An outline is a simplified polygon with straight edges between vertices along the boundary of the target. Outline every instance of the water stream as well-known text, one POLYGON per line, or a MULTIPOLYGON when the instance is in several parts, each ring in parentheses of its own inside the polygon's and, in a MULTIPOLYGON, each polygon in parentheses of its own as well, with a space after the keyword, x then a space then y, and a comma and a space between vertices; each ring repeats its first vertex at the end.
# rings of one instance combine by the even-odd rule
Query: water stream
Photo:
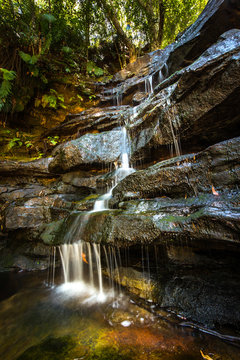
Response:
MULTIPOLYGON (((81 216, 76 218, 66 237, 66 243, 60 246, 59 249, 64 277, 64 285, 62 289, 68 292, 72 289, 80 293, 86 291, 93 296, 94 296, 97 302, 105 301, 107 296, 109 296, 109 291, 105 294, 103 287, 103 280, 101 262, 101 248, 99 244, 94 244, 86 243, 81 240, 81 235, 89 218, 94 213, 109 210, 109 201, 112 195, 112 191, 117 184, 128 175, 135 171, 130 167, 129 156, 130 147, 126 128, 122 126, 121 156, 120 159, 120 166, 115 170, 113 183, 112 186, 107 193, 99 197, 95 202, 92 210, 87 213, 82 217, 81 216), (71 244, 72 240, 69 235, 70 234, 77 236, 78 240, 71 244), (93 273, 96 269, 97 277, 97 282, 93 282, 93 273)), ((115 268, 118 269, 118 264, 116 255, 114 251, 112 251, 109 257, 107 252, 105 253, 108 266, 108 273, 111 278, 115 268)), ((114 292, 114 286, 112 281, 111 296, 114 292)))
MULTIPOLYGON (((63 289, 66 284, 62 284, 58 274, 56 274, 56 288, 49 288, 44 285, 45 273, 35 273, 1 274, 0 285, 7 284, 4 289, 11 288, 11 294, 6 293, 0 302, 0 333, 0 359, 5 360, 142 360, 202 360, 201 352, 214 360, 239 360, 239 348, 223 342, 217 338, 190 328, 181 327, 178 320, 163 311, 154 314, 149 310, 154 306, 151 302, 144 308, 136 303, 135 299, 123 294, 119 295, 113 299, 109 297, 103 302, 99 303, 89 294, 89 290, 83 288, 80 292, 76 292, 74 288, 63 289)), ((92 281, 96 281, 94 273, 92 281)), ((111 261, 114 261, 114 254, 111 261)), ((105 283, 106 291, 108 287, 105 283)))

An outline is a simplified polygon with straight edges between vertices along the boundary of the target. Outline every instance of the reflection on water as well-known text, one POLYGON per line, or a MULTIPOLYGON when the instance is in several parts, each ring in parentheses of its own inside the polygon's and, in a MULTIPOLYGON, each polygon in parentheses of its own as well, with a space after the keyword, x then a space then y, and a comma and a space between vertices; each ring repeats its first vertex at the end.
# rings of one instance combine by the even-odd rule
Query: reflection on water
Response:
POLYGON ((91 360, 158 360, 190 360, 203 359, 200 350, 214 360, 240 360, 239 349, 225 343, 214 337, 208 336, 195 330, 183 328, 176 323, 158 318, 139 306, 131 299, 125 295, 120 295, 116 299, 111 292, 104 294, 105 298, 98 299, 96 293, 91 291, 82 284, 65 284, 49 289, 43 285, 43 274, 25 275, 16 275, 11 275, 9 289, 14 281, 20 285, 11 292, 5 292, 5 299, 0 302, 0 360, 78 360, 82 359, 91 360))

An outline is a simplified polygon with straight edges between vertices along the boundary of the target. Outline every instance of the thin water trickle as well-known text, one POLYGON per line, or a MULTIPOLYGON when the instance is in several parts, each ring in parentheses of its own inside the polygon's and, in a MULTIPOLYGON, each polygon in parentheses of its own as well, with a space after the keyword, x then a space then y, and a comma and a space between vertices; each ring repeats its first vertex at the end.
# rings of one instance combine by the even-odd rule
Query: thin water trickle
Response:
POLYGON ((149 77, 145 78, 145 93, 150 95, 151 94, 153 93, 153 77, 151 74, 149 77))
MULTIPOLYGON (((173 126, 172 120, 169 116, 169 123, 172 136, 173 142, 173 143, 175 150, 176 156, 180 156, 181 154, 180 136, 176 134, 178 133, 177 129, 175 130, 173 126)), ((171 103, 170 98, 170 92, 167 96, 166 101, 167 107, 170 107, 171 103)), ((173 152, 171 149, 171 157, 173 152)), ((176 122, 175 121, 177 127, 177 121, 176 122)), ((176 117, 177 118, 177 114, 176 117)), ((179 119, 175 119, 177 120, 179 119)))
POLYGON ((162 74, 162 69, 160 69, 159 72, 159 83, 161 83, 164 79, 163 72, 162 74))

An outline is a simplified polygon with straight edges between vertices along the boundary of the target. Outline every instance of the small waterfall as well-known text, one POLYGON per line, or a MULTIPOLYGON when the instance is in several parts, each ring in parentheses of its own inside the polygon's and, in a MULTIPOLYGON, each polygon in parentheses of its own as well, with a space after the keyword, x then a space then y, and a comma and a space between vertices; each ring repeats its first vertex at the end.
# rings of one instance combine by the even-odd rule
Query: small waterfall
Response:
MULTIPOLYGON (((115 177, 113 186, 107 193, 101 196, 96 200, 92 211, 90 211, 84 215, 80 224, 79 223, 79 217, 76 218, 67 236, 68 243, 62 244, 59 248, 60 256, 63 270, 65 289, 68 290, 70 285, 81 292, 89 292, 95 297, 97 301, 104 301, 106 298, 103 287, 103 281, 101 263, 101 249, 99 244, 95 244, 86 243, 81 240, 81 235, 87 222, 88 222, 90 214, 106 210, 109 210, 108 203, 112 195, 112 191, 114 188, 121 180, 134 171, 134 169, 130 167, 129 158, 129 141, 126 128, 122 126, 121 159, 120 167, 115 172, 115 177), (68 242, 76 235, 79 241, 72 244, 68 242), (98 279, 97 285, 94 281, 94 270, 96 271, 98 279)), ((111 277, 114 272, 118 274, 118 281, 119 279, 119 275, 117 259, 115 249, 110 252, 110 256, 107 258, 107 251, 104 249, 109 276, 111 277)))
POLYGON ((48 268, 47 283, 46 281, 47 286, 52 287, 56 286, 55 285, 55 272, 56 254, 56 247, 54 246, 55 247, 51 247, 48 260, 48 268))
POLYGON ((60 256, 61 258, 64 277, 64 290, 73 290, 77 293, 86 293, 94 296, 96 301, 103 302, 106 298, 107 294, 104 294, 103 285, 102 275, 101 260, 101 249, 99 244, 92 244, 81 241, 77 243, 69 244, 64 244, 59 247, 60 256), (98 279, 94 279, 94 271, 96 268, 97 278, 98 279))
MULTIPOLYGON (((171 133, 172 133, 173 143, 175 150, 176 156, 180 156, 181 154, 181 148, 180 139, 179 135, 176 135, 174 129, 173 124, 171 119, 169 117, 169 122, 171 133)), ((170 100, 170 96, 169 94, 166 100, 167 105, 169 108, 171 104, 170 100)), ((178 115, 176 115, 176 120, 178 120, 178 115)), ((177 124, 177 121, 176 122, 177 124)))
POLYGON ((113 101, 113 105, 116 106, 121 106, 122 104, 122 100, 123 98, 122 93, 122 89, 120 88, 121 89, 117 89, 116 93, 114 94, 113 101))
POLYGON ((162 74, 162 69, 160 69, 159 72, 159 83, 161 83, 164 79, 163 72, 162 74))
POLYGON ((153 77, 151 74, 149 77, 145 78, 145 93, 149 94, 149 95, 153 93, 153 77))
POLYGON ((128 175, 135 171, 134 170, 134 169, 130 167, 129 160, 129 142, 127 134, 127 131, 125 127, 122 127, 122 133, 121 154, 121 162, 120 167, 116 170, 112 188, 105 194, 101 196, 95 201, 94 206, 92 212, 96 212, 100 211, 109 210, 109 201, 112 195, 112 192, 115 186, 128 175))
POLYGON ((122 135, 123 133, 122 140, 121 158, 121 168, 125 170, 129 170, 130 169, 129 162, 128 147, 128 143, 127 132, 125 127, 123 127, 122 130, 122 135))
POLYGON ((101 196, 95 201, 93 209, 91 212, 97 212, 107 210, 109 210, 108 204, 110 199, 112 195, 112 191, 113 189, 112 187, 109 192, 101 196))

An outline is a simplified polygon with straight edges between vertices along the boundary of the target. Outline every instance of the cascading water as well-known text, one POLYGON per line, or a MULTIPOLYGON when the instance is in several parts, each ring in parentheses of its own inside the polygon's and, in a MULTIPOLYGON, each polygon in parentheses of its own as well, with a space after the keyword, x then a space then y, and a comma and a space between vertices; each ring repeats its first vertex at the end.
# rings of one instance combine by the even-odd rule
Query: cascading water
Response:
MULTIPOLYGON (((129 166, 129 151, 130 147, 126 128, 122 126, 121 158, 120 167, 116 169, 112 188, 105 194, 95 201, 93 210, 85 214, 80 225, 78 216, 73 223, 73 227, 67 236, 68 243, 63 244, 59 248, 64 277, 64 285, 63 289, 72 292, 83 293, 88 292, 95 300, 100 302, 105 300, 107 296, 106 295, 103 288, 103 281, 101 265, 101 249, 99 244, 92 244, 81 241, 81 234, 92 213, 109 210, 108 202, 112 195, 112 191, 117 184, 128 175, 135 170, 129 166), (70 243, 70 234, 74 234, 79 238, 78 242, 70 243), (96 271, 98 281, 94 281, 94 270, 96 271)), ((113 268, 116 269, 118 268, 115 251, 111 251, 111 258, 107 257, 105 251, 106 260, 108 267, 108 273, 110 277, 113 272, 113 268)), ((111 290, 111 296, 113 293, 111 290)))
POLYGON ((149 94, 149 95, 153 93, 153 77, 151 74, 149 77, 145 78, 145 93, 149 94))

